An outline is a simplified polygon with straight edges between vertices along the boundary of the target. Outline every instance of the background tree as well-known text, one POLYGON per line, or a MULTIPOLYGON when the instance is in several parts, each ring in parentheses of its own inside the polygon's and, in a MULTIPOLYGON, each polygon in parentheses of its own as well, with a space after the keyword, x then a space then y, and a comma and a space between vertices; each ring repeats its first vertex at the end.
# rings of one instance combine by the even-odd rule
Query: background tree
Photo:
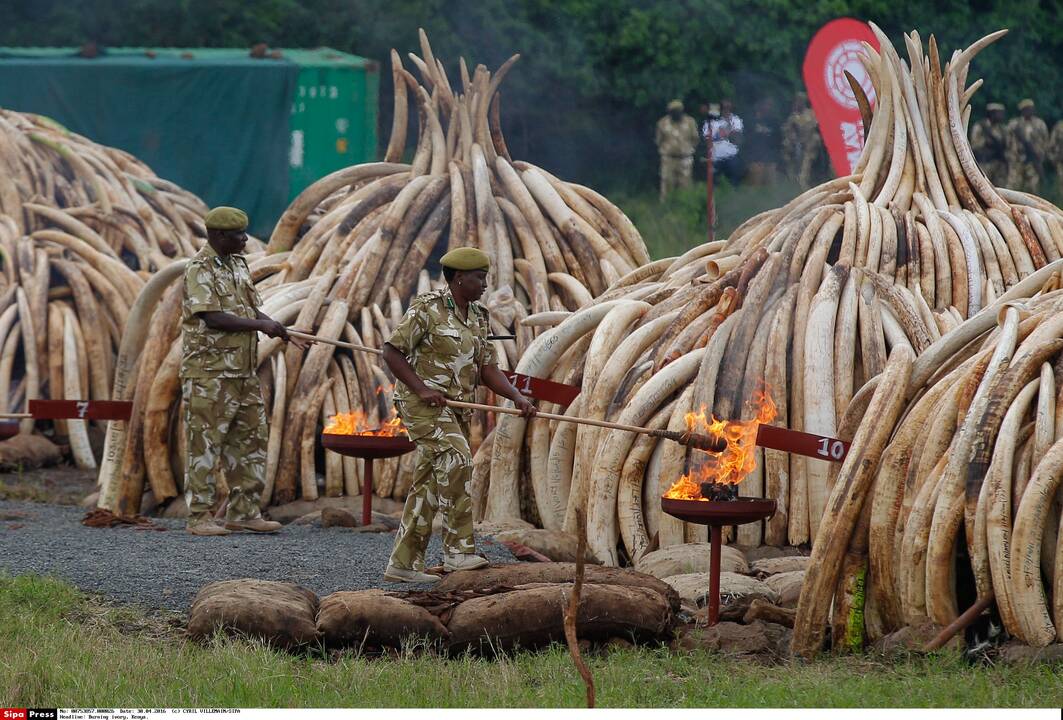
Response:
MULTIPOLYGON (((1063 3, 1031 0, 850 0, 669 0, 283 0, 97 0, 83 4, 49 0, 0 0, 0 46, 77 46, 92 38, 104 46, 247 47, 262 40, 274 47, 311 47, 325 45, 385 62, 390 48, 417 52, 417 27, 425 27, 453 82, 457 79, 457 57, 495 68, 515 51, 523 57, 503 86, 502 107, 507 139, 517 155, 552 169, 566 178, 591 182, 608 190, 653 185, 656 163, 651 130, 669 98, 681 97, 692 110, 701 102, 732 96, 740 113, 748 114, 759 97, 774 95, 778 109, 788 107, 792 93, 801 86, 801 62, 810 37, 825 21, 845 15, 877 21, 894 41, 911 28, 936 33, 941 48, 948 52, 1000 27, 1011 27, 1012 34, 980 55, 973 72, 987 81, 975 100, 976 118, 988 100, 1006 102, 1011 115, 1019 98, 1033 96, 1041 113, 1050 121, 1063 114, 1060 84, 1044 80, 1059 76, 1063 66, 1063 3)), ((381 128, 390 123, 390 74, 384 66, 381 75, 381 128)))

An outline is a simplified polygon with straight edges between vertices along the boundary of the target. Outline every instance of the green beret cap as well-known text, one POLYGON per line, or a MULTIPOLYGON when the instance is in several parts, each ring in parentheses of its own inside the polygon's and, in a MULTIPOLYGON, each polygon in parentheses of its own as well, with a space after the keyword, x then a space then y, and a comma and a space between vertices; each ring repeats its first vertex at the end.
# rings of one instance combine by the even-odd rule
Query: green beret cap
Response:
POLYGON ((1022 110, 1028 107, 1034 107, 1034 102, 1031 98, 1027 98, 1022 100, 1018 103, 1018 109, 1022 110))
POLYGON ((1002 103, 991 102, 986 105, 986 110, 990 112, 995 111, 1004 111, 1005 107, 1002 103))
POLYGON ((490 269, 490 260, 487 254, 480 249, 468 247, 462 247, 450 251, 443 255, 440 262, 443 267, 465 271, 490 269))
POLYGON ((239 209, 225 206, 221 206, 213 209, 208 212, 204 219, 205 224, 207 229, 224 230, 245 230, 248 226, 248 217, 246 213, 239 209))
POLYGON ((674 110, 678 111, 682 111, 684 108, 683 104, 679 99, 674 99, 667 104, 667 110, 670 112, 674 110))

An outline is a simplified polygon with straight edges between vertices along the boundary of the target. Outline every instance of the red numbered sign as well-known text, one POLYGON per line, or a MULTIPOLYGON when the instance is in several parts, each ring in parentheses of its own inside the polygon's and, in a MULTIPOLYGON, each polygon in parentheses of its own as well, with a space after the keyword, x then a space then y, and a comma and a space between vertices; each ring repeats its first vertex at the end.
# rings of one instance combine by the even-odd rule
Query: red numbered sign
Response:
POLYGON ((104 420, 130 420, 133 403, 126 401, 89 401, 67 400, 29 400, 29 413, 36 419, 81 419, 104 420))
POLYGON ((836 462, 843 462, 849 450, 849 443, 836 438, 812 434, 769 425, 761 424, 758 429, 757 445, 763 447, 807 456, 812 458, 836 462))
POLYGON ((565 406, 569 405, 581 391, 580 387, 565 384, 508 371, 502 371, 508 380, 524 395, 536 400, 550 402, 565 406))

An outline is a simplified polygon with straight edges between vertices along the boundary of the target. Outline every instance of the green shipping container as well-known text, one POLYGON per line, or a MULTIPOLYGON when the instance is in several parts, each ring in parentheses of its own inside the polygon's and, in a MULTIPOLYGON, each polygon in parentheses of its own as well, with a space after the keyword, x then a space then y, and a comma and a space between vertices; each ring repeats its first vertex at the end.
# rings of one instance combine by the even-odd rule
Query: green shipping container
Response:
POLYGON ((377 62, 329 49, 280 51, 280 58, 249 58, 247 49, 187 49, 107 48, 99 58, 82 59, 73 48, 0 48, 0 107, 50 116, 72 130, 96 141, 128 151, 150 165, 161 176, 180 184, 212 204, 233 204, 248 210, 255 235, 267 236, 292 197, 319 178, 345 166, 373 160, 376 154, 379 69, 377 62))
POLYGON ((374 61, 325 48, 313 50, 283 50, 283 55, 300 67, 291 114, 291 140, 289 156, 291 186, 290 197, 294 197, 306 187, 327 174, 351 165, 375 160, 377 151, 377 118, 379 83, 379 65, 374 61))

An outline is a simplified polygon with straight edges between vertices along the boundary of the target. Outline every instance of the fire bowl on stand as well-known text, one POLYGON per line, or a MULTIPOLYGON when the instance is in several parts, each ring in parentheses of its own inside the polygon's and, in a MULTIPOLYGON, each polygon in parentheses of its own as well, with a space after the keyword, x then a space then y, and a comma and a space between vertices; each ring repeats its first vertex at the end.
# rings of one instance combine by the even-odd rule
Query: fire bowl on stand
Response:
MULTIPOLYGON (((722 527, 751 523, 772 517, 778 507, 775 499, 735 497, 724 500, 686 499, 662 497, 662 511, 685 522, 707 525, 710 530, 710 584, 708 596, 710 627, 719 622, 720 591, 720 559, 722 540, 722 527)), ((709 489, 705 483, 702 487, 703 494, 709 489)))
POLYGON ((362 525, 371 525, 371 502, 373 487, 373 460, 400 456, 414 450, 417 446, 405 435, 339 434, 333 433, 322 433, 322 444, 327 449, 342 455, 364 459, 362 525))

